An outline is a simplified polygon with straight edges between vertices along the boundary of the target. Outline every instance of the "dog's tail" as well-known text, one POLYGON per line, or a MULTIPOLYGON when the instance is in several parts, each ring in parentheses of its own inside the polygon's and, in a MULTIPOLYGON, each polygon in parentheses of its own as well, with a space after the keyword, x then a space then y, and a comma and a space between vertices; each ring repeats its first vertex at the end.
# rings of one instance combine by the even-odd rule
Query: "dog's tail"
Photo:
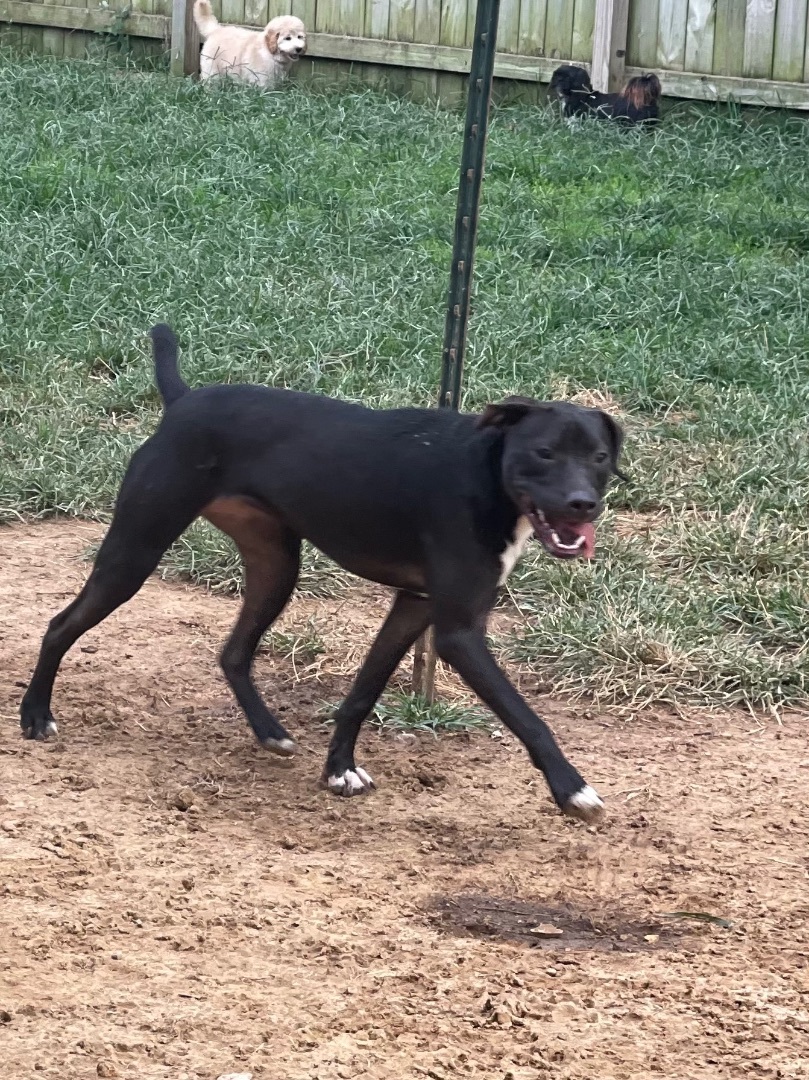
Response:
POLYGON ((178 340, 171 328, 165 324, 158 324, 149 331, 153 346, 153 354, 157 386, 166 408, 191 390, 180 376, 178 368, 178 340))
POLYGON ((203 40, 212 34, 220 24, 214 14, 209 0, 195 0, 193 11, 194 20, 203 40))

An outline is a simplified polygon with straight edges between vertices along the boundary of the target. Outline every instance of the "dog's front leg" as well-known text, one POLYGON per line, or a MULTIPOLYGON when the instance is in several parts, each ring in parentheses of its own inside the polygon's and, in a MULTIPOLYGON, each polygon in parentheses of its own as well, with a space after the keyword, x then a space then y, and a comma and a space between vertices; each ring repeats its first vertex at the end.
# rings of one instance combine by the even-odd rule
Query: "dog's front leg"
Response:
POLYGON ((390 612, 357 676, 353 686, 334 717, 335 726, 329 749, 323 778, 330 790, 339 795, 350 796, 365 793, 375 786, 367 771, 356 765, 354 756, 356 740, 364 720, 370 712, 407 651, 429 624, 431 605, 427 598, 404 592, 398 592, 390 612))
POLYGON ((561 751, 546 723, 534 713, 498 666, 487 646, 483 629, 476 626, 449 626, 436 624, 436 646, 439 657, 454 668, 469 686, 499 718, 524 744, 535 766, 543 772, 556 803, 568 815, 589 822, 597 821, 603 813, 603 804, 594 790, 587 784, 561 751))

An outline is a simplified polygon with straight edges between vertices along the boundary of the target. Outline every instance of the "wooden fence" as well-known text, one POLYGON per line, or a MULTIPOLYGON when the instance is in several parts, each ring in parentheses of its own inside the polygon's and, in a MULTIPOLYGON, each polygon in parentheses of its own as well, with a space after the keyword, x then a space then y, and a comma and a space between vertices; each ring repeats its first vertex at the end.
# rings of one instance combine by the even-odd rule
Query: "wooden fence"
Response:
MULTIPOLYGON (((704 100, 734 100, 740 103, 809 110, 809 0, 501 0, 496 76, 533 94, 560 61, 570 60, 591 68, 594 85, 606 89, 643 70, 656 71, 667 95, 704 100)), ((292 13, 302 17, 310 33, 309 75, 347 72, 371 82, 386 81, 403 90, 441 91, 443 85, 462 86, 461 74, 468 70, 476 0, 214 0, 215 11, 225 21, 259 26, 276 14, 292 13)), ((23 0, 0 0, 0 38, 31 48, 72 56, 82 53, 90 34, 109 33, 137 42, 136 52, 158 52, 170 48, 174 71, 192 72, 197 64, 198 44, 185 0, 93 0, 92 6, 23 0)))

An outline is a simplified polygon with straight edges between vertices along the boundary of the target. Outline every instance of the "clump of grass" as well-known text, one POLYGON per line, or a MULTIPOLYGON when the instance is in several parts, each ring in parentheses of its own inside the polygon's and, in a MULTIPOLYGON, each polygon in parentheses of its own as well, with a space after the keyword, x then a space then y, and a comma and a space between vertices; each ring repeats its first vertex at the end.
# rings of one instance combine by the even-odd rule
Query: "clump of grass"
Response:
MULTIPOLYGON (((511 583, 526 622, 506 648, 521 662, 550 675, 557 689, 613 700, 669 700, 779 707, 807 702, 805 623, 809 512, 809 320, 809 128, 803 119, 717 109, 671 116, 652 138, 592 123, 570 132, 547 110, 516 106, 495 111, 489 144, 464 403, 471 410, 511 393, 575 395, 616 408, 626 423, 629 484, 616 487, 595 566, 528 561, 511 583), (635 535, 620 523, 653 522, 635 535)), ((233 85, 214 94, 163 74, 130 76, 110 65, 8 57, 0 55, 0 419, 3 425, 0 519, 60 513, 106 518, 129 455, 160 418, 144 332, 159 318, 173 322, 184 344, 183 370, 191 384, 248 379, 383 405, 435 402, 463 117, 366 91, 314 92, 291 85, 271 94, 233 85)), ((238 591, 241 576, 233 548, 201 525, 174 546, 165 567, 211 587, 238 591)), ((345 588, 348 576, 309 552, 302 577, 305 590, 329 594, 345 588)))
MULTIPOLYGON (((466 703, 457 702, 437 701, 431 704, 423 697, 398 691, 389 691, 379 700, 367 721, 386 730, 429 733, 458 732, 477 730, 496 730, 496 723, 493 716, 485 710, 466 703)), ((330 705, 324 708, 332 712, 335 706, 330 705)))
POLYGON ((310 665, 326 652, 326 646, 314 622, 310 619, 305 627, 295 632, 286 632, 272 629, 265 637, 261 647, 262 651, 269 652, 289 660, 295 663, 300 662, 310 665))

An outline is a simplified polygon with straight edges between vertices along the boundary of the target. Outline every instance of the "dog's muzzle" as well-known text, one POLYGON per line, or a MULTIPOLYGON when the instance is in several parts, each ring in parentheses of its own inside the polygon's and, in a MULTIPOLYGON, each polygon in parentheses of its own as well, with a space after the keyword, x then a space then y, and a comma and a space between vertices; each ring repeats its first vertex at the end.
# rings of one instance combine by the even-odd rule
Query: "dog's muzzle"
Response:
POLYGON ((525 514, 533 527, 535 538, 540 541, 547 552, 555 557, 563 559, 583 558, 588 559, 593 557, 595 549, 595 528, 592 522, 574 522, 560 518, 549 518, 539 509, 533 507, 524 509, 525 514))

